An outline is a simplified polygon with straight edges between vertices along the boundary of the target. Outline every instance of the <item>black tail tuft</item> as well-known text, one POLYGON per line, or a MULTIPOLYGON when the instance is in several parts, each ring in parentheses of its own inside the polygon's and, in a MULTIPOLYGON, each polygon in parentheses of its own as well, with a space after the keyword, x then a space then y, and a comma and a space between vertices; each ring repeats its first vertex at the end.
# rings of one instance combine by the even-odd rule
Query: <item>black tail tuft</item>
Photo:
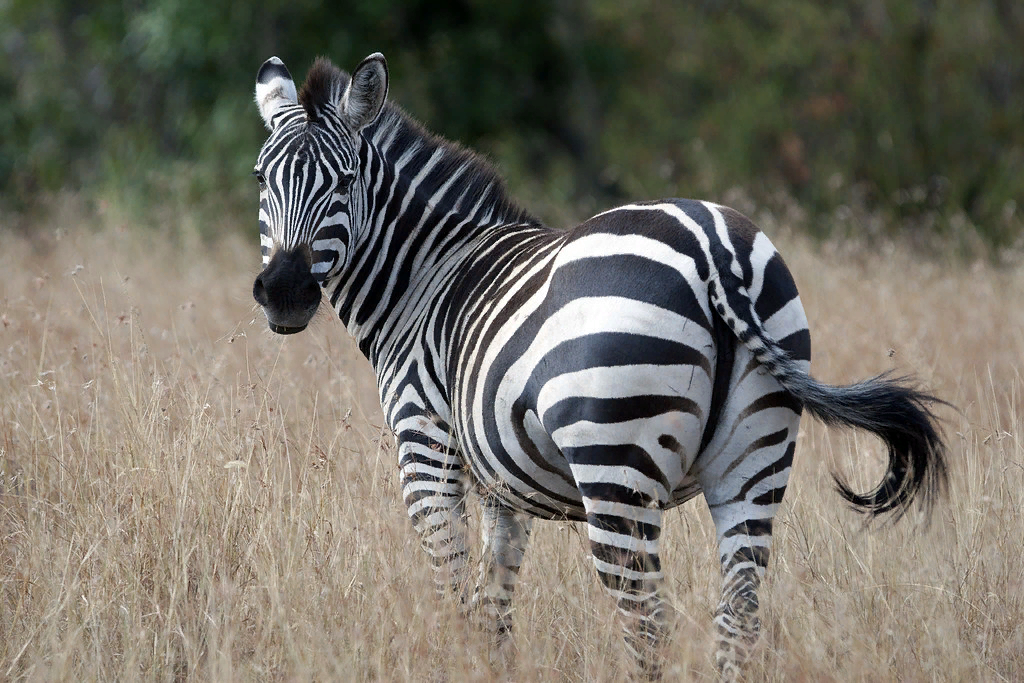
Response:
POLYGON ((887 373, 871 379, 846 386, 834 387, 822 384, 805 375, 787 377, 784 383, 809 411, 828 425, 837 425, 861 428, 874 433, 885 442, 888 452, 888 470, 877 487, 865 494, 855 493, 837 474, 833 475, 838 492, 857 511, 875 518, 888 515, 896 521, 907 511, 913 501, 919 498, 922 507, 927 514, 947 486, 946 448, 936 426, 938 421, 932 410, 932 406, 949 404, 914 387, 907 378, 893 378, 887 373))

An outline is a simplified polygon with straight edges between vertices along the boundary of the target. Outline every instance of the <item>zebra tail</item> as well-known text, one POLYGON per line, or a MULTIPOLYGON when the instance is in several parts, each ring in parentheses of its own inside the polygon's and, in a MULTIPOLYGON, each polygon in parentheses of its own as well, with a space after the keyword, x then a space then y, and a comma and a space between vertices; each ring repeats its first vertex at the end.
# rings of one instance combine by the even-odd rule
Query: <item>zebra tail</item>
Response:
POLYGON ((838 493, 856 510, 874 519, 885 516, 898 521, 917 498, 927 515, 948 485, 945 445, 938 429, 938 421, 932 410, 934 406, 948 403, 916 388, 910 378, 893 376, 888 372, 867 380, 844 386, 833 386, 819 382, 802 370, 757 322, 756 316, 750 321, 755 324, 739 337, 771 374, 812 414, 827 425, 858 428, 874 433, 885 443, 888 453, 888 468, 882 480, 873 490, 863 494, 853 491, 840 475, 832 473, 838 493))
POLYGON ((906 377, 895 378, 888 373, 846 386, 831 386, 818 382, 806 374, 791 378, 782 385, 799 399, 806 409, 827 425, 860 428, 874 433, 885 443, 888 453, 888 468, 881 482, 872 490, 864 494, 856 493, 836 472, 832 475, 838 492, 855 510, 875 518, 889 514, 894 521, 900 518, 918 496, 925 513, 930 512, 939 495, 946 489, 948 479, 944 444, 937 428, 937 419, 932 410, 933 405, 946 403, 935 397, 916 389, 906 377))

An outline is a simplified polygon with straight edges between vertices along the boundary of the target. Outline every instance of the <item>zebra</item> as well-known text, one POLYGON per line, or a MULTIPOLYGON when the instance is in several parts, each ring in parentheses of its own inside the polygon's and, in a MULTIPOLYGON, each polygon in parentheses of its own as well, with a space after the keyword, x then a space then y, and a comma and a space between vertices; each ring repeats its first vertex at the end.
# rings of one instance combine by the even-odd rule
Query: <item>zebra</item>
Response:
POLYGON ((663 595, 659 542, 664 512, 703 493, 715 525, 722 573, 721 599, 714 616, 715 664, 723 679, 737 679, 759 635, 758 590, 768 563, 773 521, 789 480, 803 408, 825 423, 873 431, 888 447, 888 469, 882 481, 868 493, 857 493, 834 474, 839 495, 868 518, 900 518, 916 499, 927 514, 946 485, 945 448, 934 409, 941 401, 904 379, 883 375, 847 386, 828 386, 809 376, 811 345, 807 320, 791 273, 766 235, 738 211, 711 202, 679 199, 634 203, 605 211, 566 231, 547 227, 512 200, 493 165, 469 149, 432 134, 388 99, 389 74, 384 56, 375 52, 348 74, 320 56, 299 92, 284 62, 274 56, 259 68, 254 97, 269 134, 253 170, 260 189, 259 218, 263 267, 252 290, 274 333, 300 333, 326 299, 374 369, 385 419, 396 437, 401 490, 409 517, 430 559, 437 588, 483 618, 501 651, 511 628, 513 593, 535 518, 584 522, 599 580, 616 602, 627 648, 644 674, 659 676, 673 612, 663 595), (471 589, 465 506, 470 492, 481 502, 482 547, 477 579, 471 589))

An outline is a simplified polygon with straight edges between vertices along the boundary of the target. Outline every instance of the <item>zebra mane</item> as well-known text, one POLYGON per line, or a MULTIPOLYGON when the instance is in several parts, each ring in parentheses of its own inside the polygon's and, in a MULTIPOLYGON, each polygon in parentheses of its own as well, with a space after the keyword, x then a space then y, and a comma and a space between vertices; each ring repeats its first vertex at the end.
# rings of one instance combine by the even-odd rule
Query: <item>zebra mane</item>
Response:
MULTIPOLYGON (((453 176, 459 175, 446 192, 447 197, 461 197, 462 207, 473 207, 479 201, 483 201, 479 215, 489 215, 494 219, 510 223, 540 225, 540 221, 518 205, 508 192, 503 179, 494 165, 481 154, 433 133, 395 104, 387 100, 378 119, 364 130, 364 136, 373 141, 391 162, 395 162, 405 153, 414 149, 418 158, 429 159, 440 149, 443 153, 421 187, 429 194, 437 190, 453 176)), ((336 66, 328 58, 318 57, 311 68, 298 95, 299 101, 311 122, 320 123, 335 117, 336 108, 350 79, 349 74, 336 66)))
POLYGON ((304 109, 310 122, 320 123, 331 114, 335 112, 350 78, 349 74, 339 69, 327 58, 320 56, 314 62, 298 95, 299 102, 304 109))

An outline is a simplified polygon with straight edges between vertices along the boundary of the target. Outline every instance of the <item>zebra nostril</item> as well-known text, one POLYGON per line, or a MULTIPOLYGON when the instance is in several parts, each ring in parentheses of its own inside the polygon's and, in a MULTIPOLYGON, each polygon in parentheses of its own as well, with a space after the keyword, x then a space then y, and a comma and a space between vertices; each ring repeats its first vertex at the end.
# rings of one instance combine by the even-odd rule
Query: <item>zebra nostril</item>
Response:
POLYGON ((253 287, 253 296, 257 303, 262 306, 267 306, 269 302, 264 284, 261 276, 258 276, 255 280, 253 287))

